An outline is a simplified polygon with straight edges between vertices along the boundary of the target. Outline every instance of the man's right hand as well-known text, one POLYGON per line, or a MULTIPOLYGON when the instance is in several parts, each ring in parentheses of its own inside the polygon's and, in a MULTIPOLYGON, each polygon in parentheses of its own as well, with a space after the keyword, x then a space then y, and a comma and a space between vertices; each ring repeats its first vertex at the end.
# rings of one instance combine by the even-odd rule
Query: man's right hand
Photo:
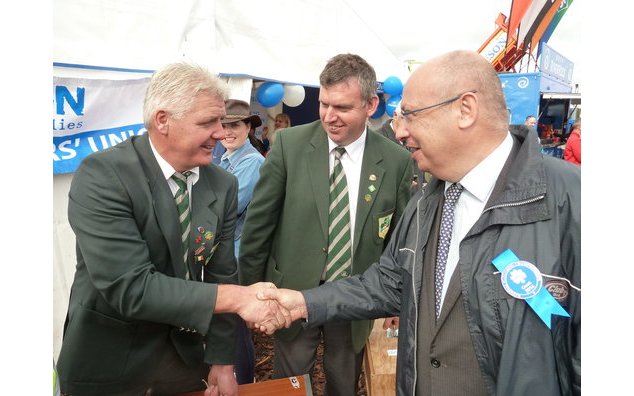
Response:
POLYGON ((292 321, 290 312, 284 307, 280 305, 273 299, 258 298, 259 293, 266 290, 276 290, 274 283, 264 282, 260 282, 249 286, 227 285, 219 285, 215 311, 217 313, 223 313, 228 312, 237 313, 250 327, 259 329, 270 335, 277 329, 284 327, 289 327, 292 321), (263 330, 261 324, 266 323, 263 330))
MULTIPOLYGON (((303 318, 307 318, 307 308, 303 294, 299 291, 287 289, 265 288, 261 288, 256 295, 258 299, 266 301, 274 301, 290 313, 290 322, 303 318)), ((256 327, 259 327, 260 331, 270 334, 281 327, 274 328, 276 324, 272 321, 268 320, 263 322, 256 322, 256 327)))

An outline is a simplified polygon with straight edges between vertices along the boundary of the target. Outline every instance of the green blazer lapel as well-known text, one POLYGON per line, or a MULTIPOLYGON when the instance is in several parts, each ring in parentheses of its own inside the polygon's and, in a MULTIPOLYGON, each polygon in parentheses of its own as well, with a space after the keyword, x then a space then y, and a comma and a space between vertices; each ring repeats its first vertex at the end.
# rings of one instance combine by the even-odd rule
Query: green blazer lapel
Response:
POLYGON ((176 277, 185 278, 185 269, 182 263, 182 252, 180 226, 178 219, 178 214, 172 193, 156 160, 149 144, 149 139, 147 134, 138 138, 134 143, 134 147, 138 154, 151 191, 155 217, 162 233, 165 237, 170 255, 173 269, 176 277))
POLYGON ((326 133, 320 125, 316 130, 307 150, 306 156, 308 163, 308 175, 312 188, 314 199, 316 204, 320 222, 325 239, 327 240, 328 236, 328 218, 329 196, 329 163, 328 142, 326 133))
POLYGON ((210 260, 217 247, 216 236, 217 236, 218 216, 211 210, 213 203, 217 201, 217 196, 207 178, 200 177, 192 189, 192 197, 191 201, 192 211, 192 218, 190 240, 190 254, 188 258, 188 263, 191 275, 191 279, 201 280, 201 273, 202 265, 206 265, 210 260))
MULTIPOLYGON (((383 161, 383 156, 381 152, 375 149, 375 143, 372 143, 372 139, 378 137, 368 132, 364 153, 358 191, 357 208, 355 227, 355 234, 353 240, 353 251, 355 251, 364 228, 382 186, 385 172, 385 170, 381 164, 383 161)), ((372 229, 379 226, 372 225, 372 229)))

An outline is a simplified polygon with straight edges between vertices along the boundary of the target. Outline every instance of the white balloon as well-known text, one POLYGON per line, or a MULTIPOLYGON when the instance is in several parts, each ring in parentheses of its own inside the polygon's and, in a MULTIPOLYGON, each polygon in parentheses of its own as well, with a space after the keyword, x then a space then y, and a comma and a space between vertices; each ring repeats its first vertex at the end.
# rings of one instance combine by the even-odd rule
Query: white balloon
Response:
POLYGON ((305 88, 301 85, 284 85, 284 90, 283 103, 290 107, 295 107, 300 105, 304 101, 305 97, 305 88))

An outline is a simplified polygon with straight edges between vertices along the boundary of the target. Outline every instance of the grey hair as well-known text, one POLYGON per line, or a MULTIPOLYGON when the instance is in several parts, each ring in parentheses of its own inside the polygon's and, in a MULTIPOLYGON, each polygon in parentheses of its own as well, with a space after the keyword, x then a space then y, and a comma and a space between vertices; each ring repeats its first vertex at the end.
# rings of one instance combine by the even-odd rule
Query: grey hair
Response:
POLYGON ((166 65, 154 73, 147 88, 143 107, 144 127, 149 130, 152 117, 160 110, 166 111, 173 117, 177 119, 182 117, 191 107, 197 95, 202 92, 215 96, 224 101, 228 98, 229 92, 228 85, 220 78, 201 66, 184 62, 179 62, 166 65))
POLYGON ((350 78, 356 78, 360 85, 361 89, 361 96, 363 100, 369 102, 372 97, 376 95, 376 75, 375 71, 370 64, 358 55, 352 54, 339 54, 330 59, 321 73, 319 79, 321 86, 328 87, 339 83, 344 82, 350 78))

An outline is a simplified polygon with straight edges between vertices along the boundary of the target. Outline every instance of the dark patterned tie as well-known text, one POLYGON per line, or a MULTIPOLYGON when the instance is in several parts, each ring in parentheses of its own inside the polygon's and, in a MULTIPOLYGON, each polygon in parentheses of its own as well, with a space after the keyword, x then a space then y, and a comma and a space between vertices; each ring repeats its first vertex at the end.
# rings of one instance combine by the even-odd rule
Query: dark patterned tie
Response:
POLYGON ((439 317, 441 309, 443 283, 445 272, 448 254, 451 242, 454 218, 455 205, 463 189, 462 185, 454 183, 447 190, 445 194, 445 199, 442 210, 441 223, 436 257, 435 278, 435 300, 436 318, 439 317))
POLYGON ((328 250, 326 272, 326 281, 331 281, 341 278, 347 277, 350 273, 352 258, 350 227, 350 212, 347 183, 345 174, 341 162, 341 157, 345 152, 345 148, 338 146, 335 150, 335 158, 333 171, 330 178, 329 234, 328 250))
POLYGON ((189 203, 189 195, 187 187, 187 177, 193 172, 187 171, 183 172, 175 172, 172 178, 178 186, 178 189, 174 197, 178 212, 181 229, 181 240, 183 252, 183 261, 185 268, 185 278, 189 279, 188 261, 189 239, 191 224, 191 219, 189 203))

